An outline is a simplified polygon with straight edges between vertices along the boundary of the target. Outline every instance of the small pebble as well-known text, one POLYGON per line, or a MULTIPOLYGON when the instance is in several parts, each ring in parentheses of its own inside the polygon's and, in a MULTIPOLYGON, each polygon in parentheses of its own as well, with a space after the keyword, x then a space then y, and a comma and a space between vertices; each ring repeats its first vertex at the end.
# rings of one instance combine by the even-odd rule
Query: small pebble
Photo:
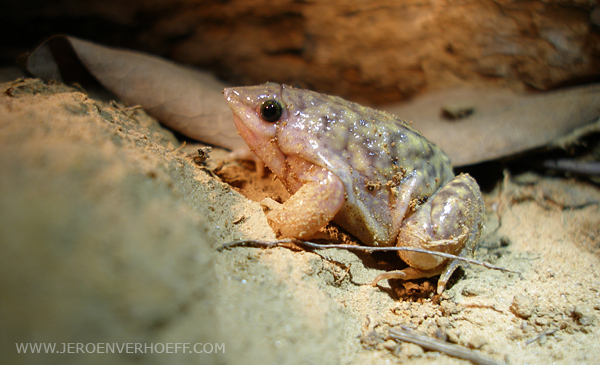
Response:
POLYGON ((575 316, 578 320, 581 325, 586 326, 587 326, 593 323, 595 316, 594 318, 594 313, 593 309, 589 306, 584 304, 580 304, 575 307, 573 312, 575 316))
POLYGON ((385 349, 394 352, 398 347, 398 343, 395 341, 391 339, 377 345, 377 348, 380 349, 385 349))
POLYGON ((400 353, 404 355, 409 358, 418 357, 419 357, 423 356, 424 352, 424 350, 419 346, 415 344, 403 342, 400 346, 400 353))
POLYGON ((448 339, 450 342, 458 344, 460 340, 459 338, 460 334, 460 331, 455 330, 451 329, 447 329, 449 330, 446 330, 446 335, 448 339))
POLYGON ((510 308, 516 315, 522 318, 526 319, 532 316, 534 309, 535 311, 535 306, 533 300, 528 296, 521 294, 519 294, 514 296, 513 302, 510 308))
POLYGON ((440 305, 441 312, 445 315, 453 315, 459 313, 460 311, 458 307, 455 303, 448 301, 443 301, 440 305))
POLYGON ((474 349, 479 349, 484 346, 487 342, 487 341, 483 336, 475 334, 475 335, 470 336, 470 337, 466 342, 467 346, 474 349))
POLYGON ((483 284, 477 284, 472 281, 468 282, 463 288, 461 292, 461 294, 468 297, 485 295, 489 292, 489 288, 487 287, 483 284))

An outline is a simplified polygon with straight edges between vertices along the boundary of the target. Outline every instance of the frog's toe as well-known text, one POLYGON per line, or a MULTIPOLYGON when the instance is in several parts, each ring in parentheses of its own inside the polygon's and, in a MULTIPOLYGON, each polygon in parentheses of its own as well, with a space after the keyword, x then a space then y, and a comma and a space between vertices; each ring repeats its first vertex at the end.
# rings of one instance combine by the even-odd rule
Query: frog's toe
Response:
POLYGON ((405 280, 406 275, 403 270, 395 270, 397 271, 392 271, 384 273, 381 274, 374 278, 370 285, 375 286, 381 281, 387 279, 403 279, 405 280))
POLYGON ((437 290, 437 294, 442 294, 445 290, 447 283, 455 270, 457 269, 461 261, 457 260, 452 260, 449 264, 445 266, 442 272, 438 281, 437 290))
POLYGON ((269 209, 270 210, 274 210, 279 208, 282 204, 276 201, 271 198, 264 198, 260 203, 261 207, 265 207, 269 209))
MULTIPOLYGON (((378 282, 382 280, 389 279, 413 280, 415 279, 432 277, 440 274, 444 268, 436 268, 429 270, 422 270, 411 267, 401 270, 396 270, 383 273, 379 275, 372 281, 371 286, 377 286, 378 282)), ((439 290, 439 284, 438 287, 439 290)))
POLYGON ((379 275, 372 281, 371 285, 376 286, 381 281, 387 279, 391 279, 412 280, 422 278, 426 278, 440 275, 437 286, 437 293, 442 294, 445 290, 447 284, 454 271, 458 268, 460 261, 458 260, 453 260, 447 265, 442 265, 441 267, 429 270, 421 270, 411 267, 409 267, 403 270, 398 270, 386 272, 379 275))

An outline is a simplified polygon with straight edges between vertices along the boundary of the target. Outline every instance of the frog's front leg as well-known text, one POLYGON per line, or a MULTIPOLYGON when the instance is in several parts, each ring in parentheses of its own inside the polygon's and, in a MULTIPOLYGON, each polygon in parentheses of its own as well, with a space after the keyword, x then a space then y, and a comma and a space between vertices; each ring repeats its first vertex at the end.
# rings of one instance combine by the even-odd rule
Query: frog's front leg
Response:
POLYGON ((267 220, 275 232, 287 237, 305 239, 310 237, 329 222, 341 208, 345 200, 345 189, 340 179, 330 172, 324 169, 318 169, 302 186, 299 190, 295 193, 283 204, 278 204, 273 201, 263 201, 263 205, 266 205, 273 210, 267 214, 267 220))
MULTIPOLYGON (((414 247, 463 256, 472 252, 480 237, 484 216, 484 204, 479 187, 473 178, 466 174, 461 174, 445 184, 424 204, 415 212, 403 221, 397 241, 397 246, 404 247, 414 247)), ((410 267, 404 270, 384 273, 375 278, 372 285, 384 279, 398 279, 409 280, 418 278, 435 276, 441 274, 436 292, 442 293, 449 278, 458 265, 455 259, 447 263, 445 258, 426 254, 407 251, 399 251, 399 255, 410 267)))

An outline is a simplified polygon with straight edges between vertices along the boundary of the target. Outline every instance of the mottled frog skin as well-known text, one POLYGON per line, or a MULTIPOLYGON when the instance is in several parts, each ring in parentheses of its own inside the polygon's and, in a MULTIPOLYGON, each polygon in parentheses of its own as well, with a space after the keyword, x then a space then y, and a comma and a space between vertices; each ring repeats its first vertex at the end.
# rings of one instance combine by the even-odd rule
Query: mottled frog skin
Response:
MULTIPOLYGON (((229 88, 224 91, 225 97, 234 114, 234 121, 239 132, 250 148, 278 177, 292 195, 282 206, 271 200, 268 204, 272 209, 267 216, 270 226, 283 236, 307 239, 332 220, 369 246, 410 246, 462 255, 473 249, 479 239, 484 215, 484 205, 478 185, 469 175, 464 174, 454 177, 450 160, 444 152, 404 121, 391 115, 336 97, 282 85, 270 83, 258 86, 229 88)), ((385 273, 376 278, 374 284, 383 279, 397 278, 406 280, 443 274, 438 282, 438 292, 442 292, 457 263, 433 255, 399 251, 401 257, 410 267, 404 270, 385 273)))

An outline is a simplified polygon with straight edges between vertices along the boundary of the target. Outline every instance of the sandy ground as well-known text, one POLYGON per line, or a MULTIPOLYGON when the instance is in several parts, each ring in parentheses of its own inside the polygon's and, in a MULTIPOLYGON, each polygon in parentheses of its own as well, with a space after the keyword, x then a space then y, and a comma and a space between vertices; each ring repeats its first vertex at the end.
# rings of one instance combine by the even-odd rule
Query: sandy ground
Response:
MULTIPOLYGON (((460 344, 502 364, 594 364, 600 362, 599 322, 600 300, 600 189, 582 181, 526 175, 511 177, 508 173, 494 191, 485 194, 487 225, 474 257, 520 272, 520 276, 469 265, 455 273, 445 294, 434 294, 436 279, 367 285, 378 273, 404 265, 392 254, 360 254, 334 249, 311 252, 283 247, 268 249, 240 247, 217 252, 216 246, 237 239, 275 239, 258 202, 265 196, 284 201, 288 195, 270 175, 260 177, 249 162, 221 162, 227 152, 214 149, 205 165, 194 159, 198 146, 184 145, 139 109, 95 102, 76 90, 31 79, 0 84, 0 357, 11 363, 184 363, 345 364, 350 363, 465 364, 469 362, 388 339, 388 329, 401 326, 421 334, 460 344), (205 352, 149 353, 98 353, 26 354, 17 352, 16 343, 66 343, 169 343, 212 344, 205 352)), ((330 227, 342 242, 352 239, 330 227)))

